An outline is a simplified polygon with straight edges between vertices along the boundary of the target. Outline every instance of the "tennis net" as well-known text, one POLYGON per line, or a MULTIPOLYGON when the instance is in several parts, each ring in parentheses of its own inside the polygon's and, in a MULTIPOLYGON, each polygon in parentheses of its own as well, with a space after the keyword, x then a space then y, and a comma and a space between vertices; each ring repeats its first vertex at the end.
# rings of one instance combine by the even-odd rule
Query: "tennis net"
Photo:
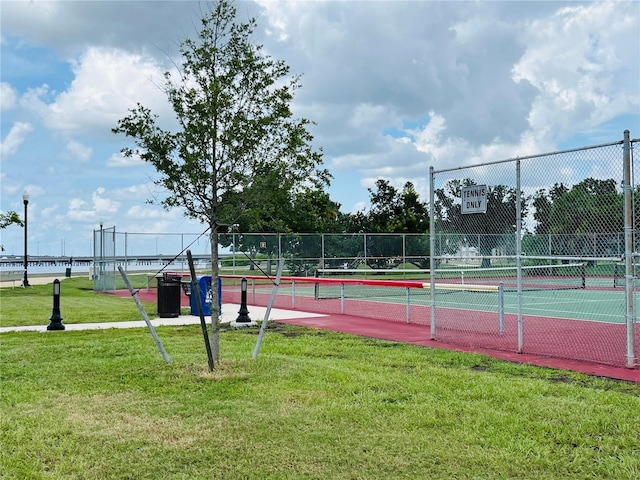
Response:
MULTIPOLYGON (((429 318, 429 309, 432 300, 430 283, 426 281, 379 280, 351 278, 281 277, 274 306, 281 308, 294 308, 306 311, 331 314, 336 313, 425 324, 429 318)), ((477 284, 465 285, 458 283, 440 283, 435 286, 435 295, 440 298, 438 305, 458 309, 497 313, 503 310, 502 289, 497 285, 483 285, 477 284)), ((271 280, 258 276, 249 276, 248 297, 249 301, 255 304, 263 304, 268 300, 273 286, 271 280)), ((238 286, 234 284, 240 280, 240 276, 224 275, 224 302, 236 302, 239 294, 238 286)))
MULTIPOLYGON (((625 263, 619 262, 614 265, 614 287, 620 287, 624 288, 626 285, 626 267, 625 263)), ((633 265, 633 279, 632 277, 633 285, 636 286, 637 284, 639 265, 635 262, 633 265)))
MULTIPOLYGON (((542 290, 583 289, 586 285, 585 263, 570 263, 568 264, 554 264, 521 266, 521 287, 523 291, 542 290)), ((506 291, 517 290, 518 270, 514 265, 509 267, 467 268, 439 268, 436 272, 436 282, 446 282, 467 285, 479 284, 486 285, 502 285, 506 291)))

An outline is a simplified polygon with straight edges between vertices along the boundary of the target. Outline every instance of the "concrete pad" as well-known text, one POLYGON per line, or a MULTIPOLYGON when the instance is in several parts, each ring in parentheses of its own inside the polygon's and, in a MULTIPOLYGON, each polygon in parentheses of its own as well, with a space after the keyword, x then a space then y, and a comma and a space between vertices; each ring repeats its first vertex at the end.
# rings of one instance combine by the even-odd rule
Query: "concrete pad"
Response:
MULTIPOLYGON (((90 330, 116 328, 142 328, 146 327, 146 322, 142 320, 120 322, 65 324, 63 319, 65 331, 78 330, 90 330)), ((174 318, 155 318, 151 319, 151 323, 154 327, 165 326, 179 326, 199 324, 201 319, 197 316, 186 315, 182 315, 174 318)), ((269 320, 274 321, 292 319, 323 317, 327 315, 321 314, 278 309, 272 309, 269 320)), ((221 323, 230 323, 235 321, 238 315, 239 305, 235 304, 223 304, 222 307, 221 323)), ((8 327, 0 327, 0 333, 26 331, 33 331, 46 332, 47 325, 22 326, 8 327)), ((249 315, 254 321, 263 319, 266 312, 266 307, 249 306, 249 315)), ((208 326, 211 321, 211 316, 205 316, 208 326)))

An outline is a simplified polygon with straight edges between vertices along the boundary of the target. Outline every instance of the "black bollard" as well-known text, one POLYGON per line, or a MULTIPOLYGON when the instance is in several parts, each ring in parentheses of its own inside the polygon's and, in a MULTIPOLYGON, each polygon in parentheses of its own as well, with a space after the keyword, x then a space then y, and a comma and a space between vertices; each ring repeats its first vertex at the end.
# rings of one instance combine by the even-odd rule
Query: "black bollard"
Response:
POLYGON ((60 281, 56 278, 53 283, 53 307, 52 314, 50 318, 50 322, 48 326, 47 325, 47 330, 65 330, 65 327, 62 322, 63 318, 60 314, 60 281))
POLYGON ((240 309, 238 312, 239 314, 235 322, 238 323, 251 323, 251 320, 249 316, 249 311, 247 307, 247 279, 242 277, 241 284, 241 304, 240 309))

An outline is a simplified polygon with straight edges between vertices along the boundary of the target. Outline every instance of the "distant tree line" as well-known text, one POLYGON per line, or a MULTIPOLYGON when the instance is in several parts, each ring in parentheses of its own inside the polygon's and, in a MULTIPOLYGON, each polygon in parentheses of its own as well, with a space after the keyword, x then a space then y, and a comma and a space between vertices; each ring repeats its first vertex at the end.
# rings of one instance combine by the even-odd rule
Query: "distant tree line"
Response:
MULTIPOLYGON (((369 266, 383 268, 389 263, 376 265, 376 254, 389 250, 387 243, 394 241, 374 234, 390 233, 425 234, 430 233, 429 202, 422 200, 411 182, 406 182, 402 189, 397 189, 384 179, 379 179, 373 189, 369 189, 370 205, 369 209, 351 213, 340 212, 341 205, 331 200, 327 192, 309 189, 297 194, 291 194, 273 187, 273 201, 246 212, 236 226, 236 232, 277 233, 313 233, 370 234, 372 239, 367 248, 369 266)), ((571 187, 559 182, 528 197, 521 192, 520 205, 524 231, 523 250, 530 255, 549 255, 547 235, 555 236, 553 255, 575 255, 594 251, 593 241, 599 243, 595 247, 599 252, 614 251, 612 244, 619 241, 619 234, 623 232, 623 193, 614 179, 600 179, 588 178, 571 187), (526 225, 529 218, 535 220, 533 225, 526 225)), ((435 192, 434 212, 437 232, 457 240, 444 249, 443 253, 455 253, 464 241, 466 247, 474 247, 482 258, 483 266, 490 266, 490 257, 497 249, 504 254, 514 254, 517 199, 515 188, 503 185, 488 185, 486 213, 462 214, 461 209, 461 192, 463 187, 475 185, 473 179, 451 180, 435 192)), ((243 251, 259 251, 258 237, 243 237, 243 243, 235 246, 243 251)), ((356 256, 362 240, 354 239, 354 246, 343 244, 344 256, 356 256)), ((313 258, 317 245, 306 247, 299 245, 300 256, 313 258)), ((429 246, 425 238, 413 251, 419 250, 428 256, 429 246)), ((277 254, 278 245, 272 245, 261 253, 277 254)), ((415 261, 418 266, 427 267, 424 261, 415 261)), ((230 245, 233 239, 229 235, 225 244, 230 245)))

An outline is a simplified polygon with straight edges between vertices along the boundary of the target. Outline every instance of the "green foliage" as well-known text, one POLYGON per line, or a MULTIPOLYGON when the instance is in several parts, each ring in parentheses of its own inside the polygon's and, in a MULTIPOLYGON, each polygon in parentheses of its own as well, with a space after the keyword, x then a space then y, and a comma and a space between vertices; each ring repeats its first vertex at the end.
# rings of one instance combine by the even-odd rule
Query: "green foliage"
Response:
POLYGON ((20 226, 24 226, 24 222, 22 221, 17 213, 13 211, 4 212, 0 213, 0 229, 4 229, 13 224, 20 226))
POLYGON ((272 186, 278 182, 281 194, 290 195, 303 183, 321 187, 329 180, 328 172, 315 168, 322 163, 321 154, 310 147, 312 137, 308 130, 311 123, 308 119, 294 119, 289 105, 299 85, 299 77, 288 78, 290 68, 282 61, 273 59, 264 53, 261 45, 255 45, 250 41, 257 23, 254 18, 243 24, 236 21, 237 13, 231 2, 220 0, 201 20, 201 26, 196 39, 185 39, 181 46, 182 61, 179 79, 166 72, 165 91, 180 123, 181 131, 169 132, 158 127, 157 117, 140 104, 112 130, 116 133, 124 133, 135 141, 137 149, 124 148, 123 153, 127 156, 137 155, 154 166, 161 175, 159 183, 171 193, 162 202, 166 207, 183 206, 187 215, 211 226, 213 231, 238 222, 254 206, 277 205, 279 198, 272 199, 272 186))
POLYGON ((572 255, 596 251, 601 252, 616 252, 619 240, 616 235, 624 231, 624 200, 622 192, 617 191, 615 179, 603 180, 588 178, 570 188, 562 184, 556 184, 547 192, 543 189, 535 193, 533 204, 535 209, 534 218, 537 222, 535 233, 543 235, 549 234, 554 235, 553 253, 572 255), (591 238, 591 234, 596 234, 595 239, 591 238))
POLYGON ((384 179, 377 179, 376 184, 376 190, 368 189, 370 196, 371 208, 367 213, 359 212, 338 217, 338 221, 343 225, 343 231, 350 233, 426 233, 429 228, 429 212, 428 203, 420 201, 419 196, 411 182, 406 182, 401 192, 384 179))
MULTIPOLYGON (((202 16, 196 38, 185 38, 180 49, 182 60, 178 77, 166 71, 164 89, 181 128, 176 133, 160 128, 157 116, 140 104, 118 123, 112 132, 124 134, 134 140, 135 148, 123 148, 122 152, 126 157, 137 156, 155 167, 160 176, 157 183, 170 193, 160 202, 166 207, 182 207, 186 215, 208 225, 211 234, 212 274, 214 283, 218 275, 218 233, 229 232, 232 225, 247 223, 249 218, 262 218, 276 229, 280 229, 285 216, 267 214, 271 211, 278 211, 280 204, 306 188, 320 189, 328 184, 330 176, 326 169, 320 169, 322 154, 311 146, 310 120, 294 118, 290 107, 295 91, 300 87, 299 76, 289 77, 289 68, 284 61, 273 59, 263 51, 262 46, 251 43, 257 20, 251 18, 245 24, 238 21, 236 8, 231 1, 219 0, 202 16)), ((211 345, 216 358, 218 349, 216 327, 211 345)))
MULTIPOLYGON (((402 257, 401 237, 383 235, 393 233, 403 234, 428 233, 429 227, 429 212, 428 203, 420 201, 419 196, 411 182, 406 183, 400 192, 387 181, 379 178, 376 182, 376 190, 369 189, 371 207, 367 213, 361 211, 351 214, 338 214, 336 218, 337 230, 346 233, 367 233, 367 266, 374 268, 391 268, 397 266, 398 262, 389 257, 402 257)), ((326 258, 357 258, 364 255, 364 246, 358 237, 354 237, 352 241, 344 241, 334 242, 329 239, 324 246, 330 254, 326 258)), ((428 268, 429 242, 427 236, 412 236, 407 247, 407 257, 415 256, 414 264, 422 268, 428 268)))

